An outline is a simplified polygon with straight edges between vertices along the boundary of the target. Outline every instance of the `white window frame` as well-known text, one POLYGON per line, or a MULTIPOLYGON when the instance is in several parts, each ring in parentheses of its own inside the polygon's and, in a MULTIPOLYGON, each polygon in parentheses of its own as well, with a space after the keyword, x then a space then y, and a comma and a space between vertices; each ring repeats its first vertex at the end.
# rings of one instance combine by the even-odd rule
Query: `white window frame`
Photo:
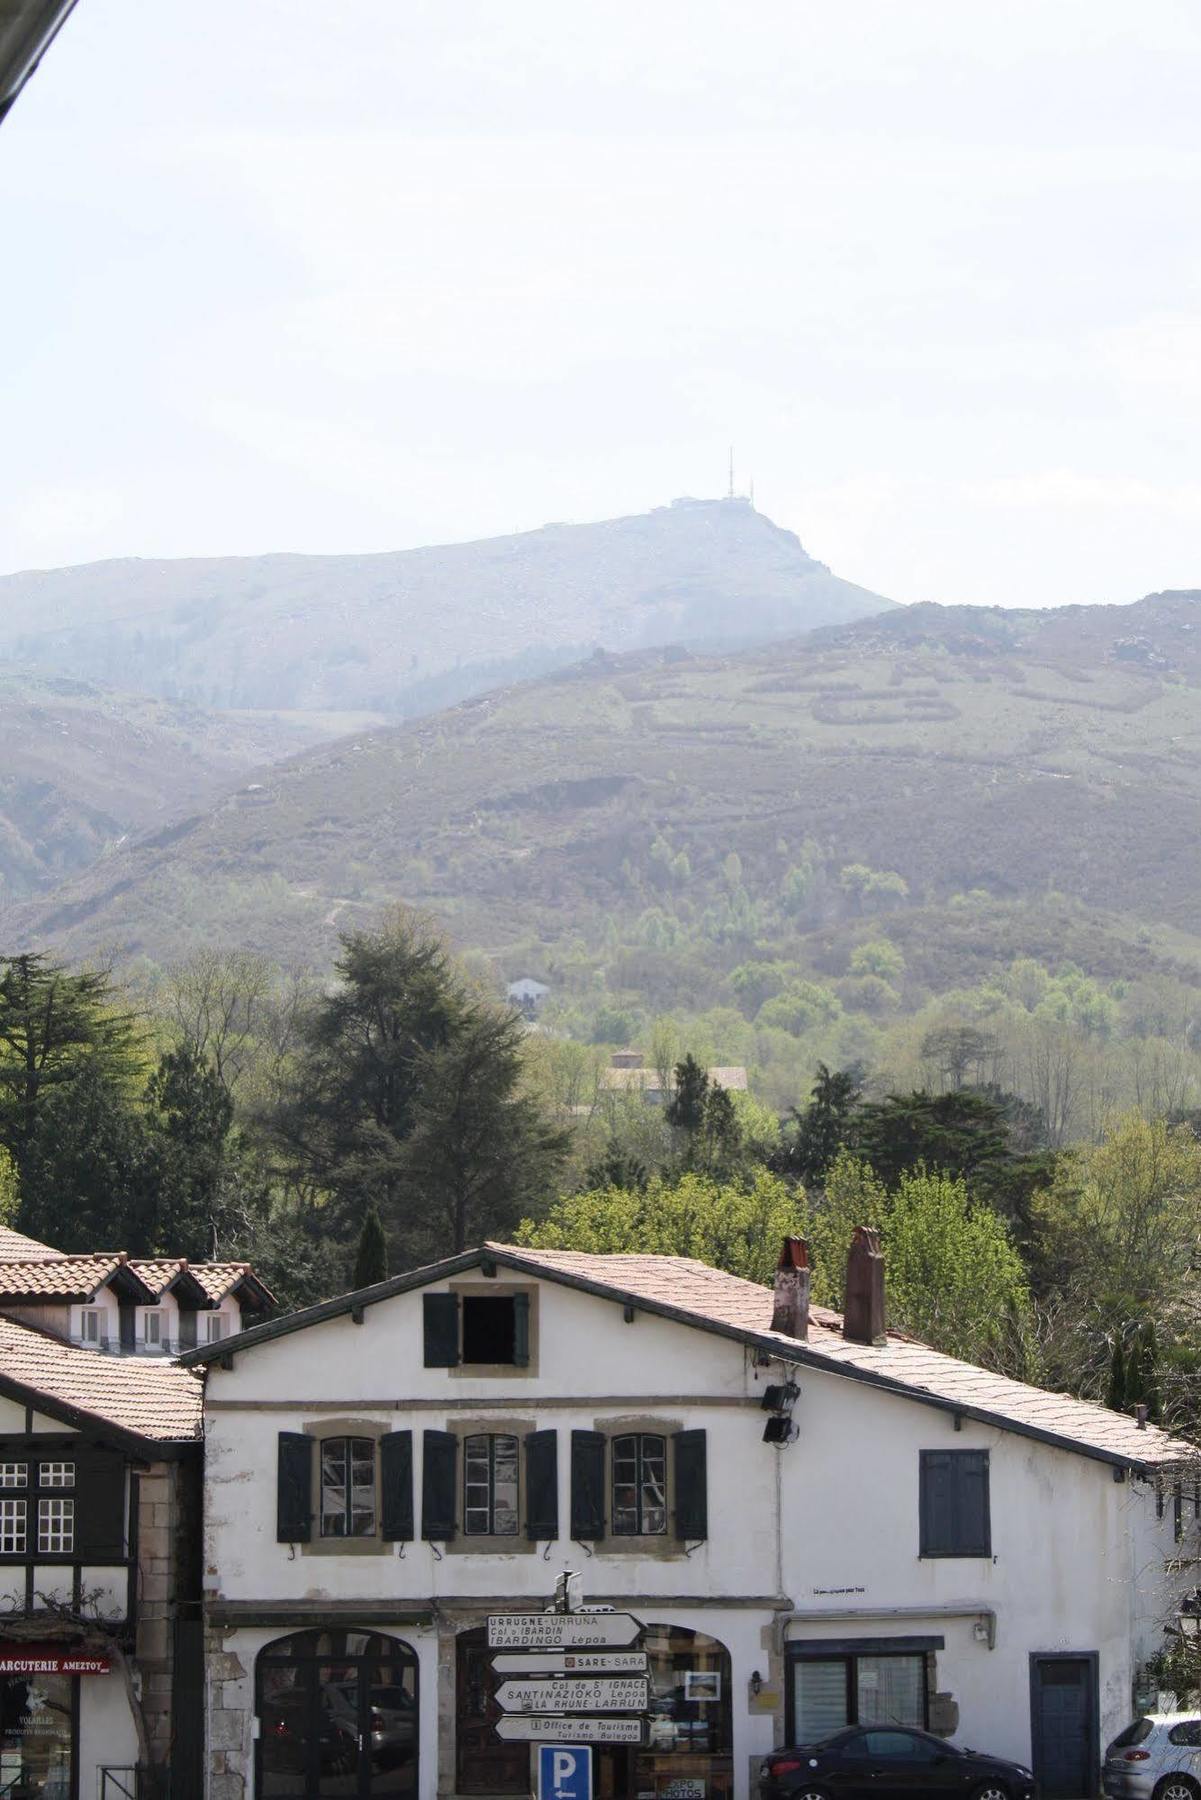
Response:
POLYGON ((7 1461, 0 1463, 0 1489, 26 1488, 28 1484, 28 1461, 7 1461))
POLYGON ((26 1555, 28 1527, 28 1503, 24 1497, 0 1496, 0 1555, 26 1555))
POLYGON ((75 1547, 75 1501, 73 1497, 44 1497, 38 1499, 37 1526, 37 1555, 71 1555, 75 1547))
POLYGON ((148 1346, 158 1349, 162 1348, 165 1340, 163 1329, 165 1310, 160 1308, 148 1308, 143 1311, 142 1330, 143 1342, 148 1346))
POLYGON ((104 1308, 85 1307, 80 1310, 80 1339, 83 1344, 100 1346, 108 1340, 106 1327, 107 1315, 104 1308))
POLYGON ((43 1488, 74 1488, 76 1484, 76 1465, 74 1461, 60 1460, 39 1461, 38 1470, 38 1485, 43 1488))
POLYGON ((229 1334, 228 1329, 229 1322, 225 1314, 218 1311, 214 1311, 205 1314, 205 1342, 210 1344, 222 1341, 229 1334))

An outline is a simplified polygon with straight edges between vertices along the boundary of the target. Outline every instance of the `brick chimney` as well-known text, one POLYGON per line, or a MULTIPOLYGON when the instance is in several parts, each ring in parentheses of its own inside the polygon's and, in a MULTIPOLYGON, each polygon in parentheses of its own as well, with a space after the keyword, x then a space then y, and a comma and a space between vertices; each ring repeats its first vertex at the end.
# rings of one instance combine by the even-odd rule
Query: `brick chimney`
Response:
POLYGON ((810 1272, 807 1247, 804 1239, 787 1237, 783 1240, 774 1280, 774 1303, 770 1329, 805 1342, 808 1336, 810 1297, 810 1272))
POLYGON ((886 1340, 885 1309, 885 1269, 877 1231, 864 1227, 856 1227, 848 1255, 844 1305, 843 1334, 846 1341, 867 1345, 882 1345, 886 1340))

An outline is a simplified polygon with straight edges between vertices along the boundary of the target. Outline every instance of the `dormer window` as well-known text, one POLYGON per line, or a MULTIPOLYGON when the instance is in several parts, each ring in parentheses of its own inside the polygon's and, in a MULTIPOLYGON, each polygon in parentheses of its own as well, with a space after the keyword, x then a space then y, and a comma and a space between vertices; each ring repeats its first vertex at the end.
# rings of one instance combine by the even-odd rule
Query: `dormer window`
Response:
POLYGON ((458 1368, 494 1376, 516 1369, 529 1370, 531 1363, 531 1293, 524 1290, 497 1290, 495 1282, 457 1291, 428 1293, 423 1296, 424 1322, 424 1362, 426 1367, 458 1368))
POLYGON ((222 1313, 211 1312, 205 1315, 205 1341, 210 1344, 222 1341, 227 1334, 228 1321, 222 1313))
POLYGON ((155 1309, 147 1309, 143 1316, 143 1341, 148 1348, 160 1349, 163 1343, 163 1311, 155 1309))
POLYGON ((81 1341, 86 1345, 94 1345, 98 1347, 107 1341, 107 1331, 105 1325, 105 1312, 98 1308, 83 1308, 81 1314, 81 1341))

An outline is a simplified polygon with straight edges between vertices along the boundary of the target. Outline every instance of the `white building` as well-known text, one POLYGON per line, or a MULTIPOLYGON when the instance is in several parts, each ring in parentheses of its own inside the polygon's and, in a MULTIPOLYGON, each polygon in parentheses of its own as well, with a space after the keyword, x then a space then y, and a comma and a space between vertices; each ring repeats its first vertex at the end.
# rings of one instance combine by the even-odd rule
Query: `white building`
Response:
POLYGON ((764 1751, 852 1720, 909 1722, 1037 1766, 1046 1796, 1094 1792, 1099 1744, 1129 1719, 1137 1667, 1158 1645, 1178 1587, 1179 1536, 1196 1536, 1195 1488, 1175 1485, 1191 1452, 1151 1426, 976 1369, 882 1329, 882 1262, 863 1233, 853 1255, 846 1320, 807 1305, 807 1277, 785 1270, 773 1292, 686 1259, 487 1247, 265 1325, 184 1360, 207 1363, 205 1564, 210 1800, 396 1795, 520 1795, 529 1789, 525 1747, 501 1744, 484 1620, 491 1611, 543 1609, 564 1566, 581 1571, 586 1601, 628 1609, 646 1623, 655 1701, 648 1748, 600 1752, 597 1799, 747 1800, 764 1751))

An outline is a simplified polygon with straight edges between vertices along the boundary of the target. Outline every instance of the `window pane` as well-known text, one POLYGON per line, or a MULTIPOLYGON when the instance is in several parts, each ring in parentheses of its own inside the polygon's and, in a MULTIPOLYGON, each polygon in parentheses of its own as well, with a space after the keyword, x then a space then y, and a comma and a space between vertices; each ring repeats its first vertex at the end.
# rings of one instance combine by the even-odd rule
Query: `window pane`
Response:
POLYGON ((28 1464, 24 1462, 2 1462, 0 1466, 0 1488, 26 1487, 28 1480, 28 1464))
POLYGON ((0 1500, 0 1554, 24 1554, 26 1546, 26 1503, 24 1499, 5 1498, 0 1500))
POLYGON ((857 1658, 858 1723, 900 1725, 921 1728, 925 1725, 924 1701, 925 1661, 922 1656, 867 1656, 857 1658))
POLYGON ((483 1433, 467 1437, 464 1446, 464 1530, 467 1535, 488 1535, 489 1529, 491 1495, 489 1437, 483 1433))
POLYGON ((347 1499, 346 1488, 347 1458, 347 1440, 343 1438, 323 1440, 321 1448, 321 1536, 326 1537, 346 1536, 347 1531, 347 1499))
POLYGON ((845 1659, 818 1660, 802 1659, 794 1663, 794 1702, 796 1733, 799 1742, 812 1742, 841 1729, 851 1722, 848 1715, 848 1665, 845 1659))
POLYGON ((360 1537, 373 1535, 375 1530, 375 1443, 369 1439, 354 1439, 351 1448, 351 1535, 360 1537))
POLYGON ((648 1434, 641 1439, 641 1529, 643 1534, 663 1534, 667 1528, 666 1499, 666 1451, 665 1438, 648 1434))
POLYGON ((38 1554, 69 1554, 74 1546, 74 1515, 75 1503, 73 1499, 46 1498, 38 1501, 38 1554))
POLYGON ((613 1439, 611 1455, 613 1493, 612 1516, 612 1530, 615 1535, 636 1535, 639 1529, 638 1514, 638 1439, 633 1436, 623 1436, 613 1439))
POLYGON ((514 1435, 497 1435, 492 1439, 493 1453, 493 1507, 492 1528, 495 1535, 515 1535, 518 1530, 518 1441, 514 1435))
POLYGON ((75 1483, 75 1463, 65 1461, 47 1461, 39 1464, 39 1485, 43 1487, 73 1487, 75 1483))

